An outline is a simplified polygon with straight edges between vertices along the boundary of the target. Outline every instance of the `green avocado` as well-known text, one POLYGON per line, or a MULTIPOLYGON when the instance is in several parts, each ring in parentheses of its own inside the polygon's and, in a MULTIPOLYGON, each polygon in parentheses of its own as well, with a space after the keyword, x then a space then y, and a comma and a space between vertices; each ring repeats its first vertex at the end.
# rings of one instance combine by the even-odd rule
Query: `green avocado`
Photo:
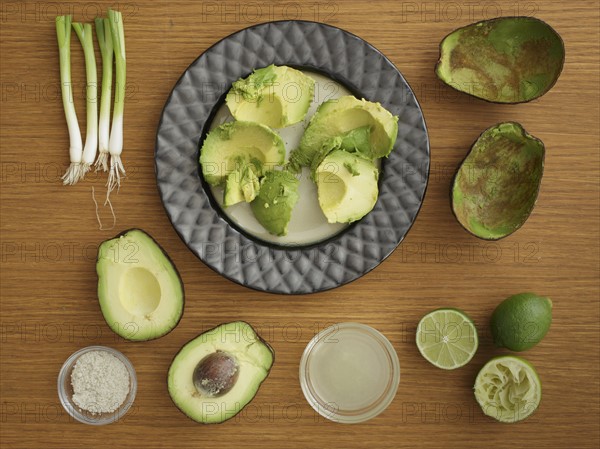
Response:
POLYGON ((168 256, 153 238, 140 229, 131 229, 103 242, 99 247, 96 268, 98 279, 98 297, 102 313, 107 323, 112 330, 123 338, 134 341, 142 341, 158 338, 170 332, 178 323, 182 315, 184 306, 184 290, 178 271, 168 256))
POLYGON ((229 174, 226 179, 224 191, 224 206, 227 207, 242 202, 251 202, 257 196, 260 185, 259 179, 256 175, 254 165, 250 165, 242 166, 241 170, 237 170, 229 174))
POLYGON ((246 78, 234 82, 226 97, 226 102, 232 115, 238 120, 257 122, 273 128, 280 128, 288 126, 303 120, 309 108, 314 96, 314 79, 291 67, 271 65, 257 70, 246 78))
POLYGON ((248 323, 238 321, 221 325, 201 334, 183 346, 174 358, 169 369, 167 381, 169 394, 177 407, 192 420, 206 424, 223 422, 235 416, 254 398, 261 384, 267 377, 274 360, 273 350, 256 332, 248 323))
POLYGON ((280 171, 269 171, 261 181, 259 193, 251 205, 252 210, 256 218, 265 229, 272 234, 282 236, 287 234, 287 228, 288 224, 291 219, 293 209, 299 198, 298 190, 299 180, 292 174, 285 170, 280 171))
POLYGON ((378 195, 378 170, 372 161, 363 157, 359 154, 355 154, 342 150, 334 150, 327 155, 316 169, 316 179, 319 204, 329 223, 349 223, 360 219, 372 210, 376 203, 378 195))
POLYGON ((333 151, 340 149, 352 153, 358 154, 366 158, 370 158, 371 154, 370 135, 370 126, 359 127, 344 134, 327 139, 322 145, 321 149, 315 155, 310 165, 312 178, 316 181, 316 170, 326 156, 333 151))
POLYGON ((506 17, 488 20, 476 23, 457 29, 445 37, 440 44, 440 56, 436 68, 436 74, 443 82, 460 91, 488 101, 502 103, 518 103, 532 100, 546 93, 556 82, 562 70, 565 57, 565 51, 563 41, 555 30, 543 21, 532 17, 506 17))
POLYGON ((481 134, 456 172, 451 190, 452 210, 459 223, 469 232, 482 239, 495 240, 505 237, 519 229, 528 218, 534 207, 538 194, 543 173, 545 148, 542 141, 527 133, 521 125, 515 122, 504 122, 490 127, 481 134))
POLYGON ((200 151, 200 161, 204 178, 209 185, 216 186, 226 183, 227 176, 236 171, 241 175, 246 166, 251 166, 256 176, 260 177, 266 172, 273 169, 276 165, 283 165, 285 158, 285 144, 279 135, 266 126, 253 122, 235 121, 223 124, 209 132, 205 139, 200 151))
POLYGON ((310 167, 314 160, 320 156, 323 148, 331 139, 341 136, 348 136, 348 133, 359 128, 369 128, 369 149, 362 144, 360 152, 372 159, 382 157, 387 157, 391 151, 396 140, 398 131, 398 117, 393 115, 378 103, 370 102, 364 99, 360 100, 352 96, 345 96, 337 99, 329 100, 320 105, 318 109, 311 119, 301 139, 300 145, 292 154, 290 159, 292 166, 305 166, 310 167))

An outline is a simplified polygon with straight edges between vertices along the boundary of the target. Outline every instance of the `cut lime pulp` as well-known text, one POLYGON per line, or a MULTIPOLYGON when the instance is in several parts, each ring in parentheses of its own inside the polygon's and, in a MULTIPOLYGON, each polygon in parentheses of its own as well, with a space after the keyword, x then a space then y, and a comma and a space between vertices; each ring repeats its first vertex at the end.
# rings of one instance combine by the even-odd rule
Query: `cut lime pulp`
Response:
POLYGON ((433 311, 424 316, 418 324, 416 335, 416 344, 423 357, 438 368, 449 370, 458 368, 468 363, 477 351, 478 345, 478 337, 474 323, 466 314, 456 309, 443 308, 433 311))

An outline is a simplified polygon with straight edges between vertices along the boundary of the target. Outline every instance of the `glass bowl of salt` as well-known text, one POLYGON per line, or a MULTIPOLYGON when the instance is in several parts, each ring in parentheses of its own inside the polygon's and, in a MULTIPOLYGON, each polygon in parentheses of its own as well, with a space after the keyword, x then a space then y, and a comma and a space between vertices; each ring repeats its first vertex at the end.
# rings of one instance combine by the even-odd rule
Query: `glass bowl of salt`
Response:
POLYGON ((130 408, 135 399, 137 388, 137 380, 135 371, 129 359, 117 350, 103 346, 90 346, 81 349, 72 354, 64 363, 59 373, 58 380, 58 394, 61 403, 69 415, 77 421, 92 425, 103 425, 113 423, 122 419, 130 408))

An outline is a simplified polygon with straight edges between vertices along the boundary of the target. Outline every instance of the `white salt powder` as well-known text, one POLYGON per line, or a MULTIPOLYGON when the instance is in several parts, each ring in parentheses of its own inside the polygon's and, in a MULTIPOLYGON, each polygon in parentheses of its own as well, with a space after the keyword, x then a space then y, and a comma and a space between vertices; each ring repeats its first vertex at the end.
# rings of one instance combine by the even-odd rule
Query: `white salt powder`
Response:
POLYGON ((91 351, 80 356, 75 364, 71 376, 71 382, 74 392, 72 399, 77 406, 93 415, 113 412, 121 406, 129 393, 130 385, 129 373, 124 363, 112 354, 106 351, 91 351))

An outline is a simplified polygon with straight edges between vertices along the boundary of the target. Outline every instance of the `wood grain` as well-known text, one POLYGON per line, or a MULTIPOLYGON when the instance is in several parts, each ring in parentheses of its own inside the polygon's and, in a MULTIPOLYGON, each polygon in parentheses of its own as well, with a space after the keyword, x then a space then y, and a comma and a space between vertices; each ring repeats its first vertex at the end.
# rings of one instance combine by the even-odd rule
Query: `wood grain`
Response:
MULTIPOLYGON (((130 175, 113 201, 118 217, 115 230, 98 231, 91 194, 92 185, 101 196, 105 177, 94 176, 74 187, 63 187, 58 180, 68 163, 68 139, 59 92, 59 71, 53 17, 71 11, 77 20, 92 20, 98 10, 104 11, 111 2, 1 2, 1 229, 2 233, 1 310, 1 444, 7 448, 146 447, 348 448, 449 447, 598 447, 599 441, 599 97, 599 2, 446 2, 338 1, 330 2, 119 2, 126 24, 129 86, 126 113, 124 161, 130 175), (276 296, 249 290, 221 278, 193 256, 171 228, 156 191, 153 167, 155 128, 168 93, 184 69, 211 44, 237 30, 255 23, 286 18, 324 21, 357 34, 381 50, 398 66, 414 89, 423 108, 431 139, 432 170, 424 205, 405 242, 380 267, 354 283, 326 293, 300 297, 276 296), (522 105, 492 105, 466 97, 443 86, 433 74, 440 39, 455 28, 485 17, 531 13, 552 25, 564 37, 567 53, 565 68, 556 86, 540 100, 522 105), (539 200, 531 218, 519 232, 498 243, 484 243, 465 233, 451 215, 448 198, 450 178, 469 146, 483 129, 501 120, 517 120, 547 145, 546 167, 539 200), (317 330, 332 322, 361 321, 382 331, 396 347, 402 367, 401 384, 395 401, 382 415, 364 425, 344 426, 320 419, 305 402, 298 383, 298 364, 304 346, 317 330), (276 350, 276 364, 254 401, 236 420, 219 426, 200 426, 187 419, 171 404, 164 379, 171 359, 182 344, 203 330, 232 319, 244 319, 256 326, 276 350), (185 283, 187 300, 184 318, 172 334, 151 343, 128 343, 118 338, 105 326, 96 298, 95 252, 100 242, 129 227, 141 227, 156 237, 176 262, 185 283), (483 416, 470 391, 478 369, 492 356, 506 352, 492 348, 487 322, 495 305, 509 294, 533 290, 554 300, 554 322, 544 342, 524 354, 537 368, 543 382, 543 399, 538 413, 519 425, 502 425, 483 416), (76 349, 91 344, 107 344, 126 353, 138 371, 139 390, 133 410, 119 423, 97 429, 70 421, 58 402, 55 379, 63 360, 76 349), (473 316, 482 338, 479 351, 470 365, 451 373, 435 369, 420 356, 414 344, 414 328, 422 315, 439 306, 457 306, 473 316)), ((72 44, 74 82, 84 86, 83 57, 76 43, 72 44)), ((75 94, 81 125, 84 121, 83 95, 75 94)), ((111 223, 107 209, 100 210, 106 226, 111 223)))

